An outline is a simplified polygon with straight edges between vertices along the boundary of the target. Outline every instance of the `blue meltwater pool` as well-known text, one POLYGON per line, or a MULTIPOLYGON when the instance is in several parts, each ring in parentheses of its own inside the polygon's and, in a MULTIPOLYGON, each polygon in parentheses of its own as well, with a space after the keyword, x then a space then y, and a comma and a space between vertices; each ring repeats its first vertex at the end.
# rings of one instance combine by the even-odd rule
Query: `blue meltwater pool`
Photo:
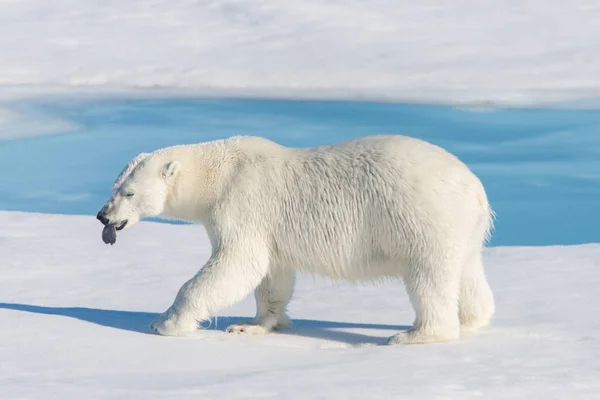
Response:
POLYGON ((439 106, 350 102, 280 101, 270 100, 112 99, 69 99, 61 98, 12 103, 6 105, 18 118, 0 120, 0 159, 0 210, 94 215, 110 193, 110 185, 123 166, 136 154, 170 145, 205 141, 236 135, 254 135, 266 137, 285 145, 305 147, 326 144, 371 134, 402 134, 421 138, 442 146, 464 160, 484 183, 497 218, 492 245, 549 245, 600 242, 600 111, 529 109, 505 109, 473 110, 439 106))

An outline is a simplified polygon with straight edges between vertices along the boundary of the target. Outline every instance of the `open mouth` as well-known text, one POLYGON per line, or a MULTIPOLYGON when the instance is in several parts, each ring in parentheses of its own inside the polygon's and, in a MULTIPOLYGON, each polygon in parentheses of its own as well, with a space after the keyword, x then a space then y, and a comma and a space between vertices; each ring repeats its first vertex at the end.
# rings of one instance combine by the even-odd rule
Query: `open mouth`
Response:
POLYGON ((115 229, 118 231, 122 230, 127 224, 128 220, 125 220, 120 223, 115 225, 115 229))

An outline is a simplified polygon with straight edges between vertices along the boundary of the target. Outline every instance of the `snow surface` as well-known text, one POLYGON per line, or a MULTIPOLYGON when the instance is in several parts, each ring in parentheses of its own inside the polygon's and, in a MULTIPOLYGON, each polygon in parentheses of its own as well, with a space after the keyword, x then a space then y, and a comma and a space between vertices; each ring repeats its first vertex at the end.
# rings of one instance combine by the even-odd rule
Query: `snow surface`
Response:
POLYGON ((281 1, 271 0, 104 0, 0 0, 0 94, 9 97, 61 91, 129 93, 140 90, 146 93, 172 93, 239 96, 366 98, 435 102, 524 104, 600 98, 600 3, 596 0, 531 0, 527 1, 433 0, 421 2, 408 0, 281 1))
POLYGON ((90 216, 70 216, 0 211, 0 399, 76 399, 190 398, 357 399, 600 399, 600 321, 598 317, 600 277, 600 245, 488 248, 484 259, 499 308, 492 327, 481 333, 467 335, 458 343, 408 346, 383 346, 387 337, 411 324, 413 316, 403 285, 396 283, 354 286, 301 276, 290 310, 296 325, 288 331, 259 337, 225 334, 227 324, 252 317, 255 309, 252 297, 221 313, 211 326, 184 337, 166 337, 150 334, 147 326, 154 316, 168 307, 181 284, 197 271, 211 253, 203 227, 196 225, 173 225, 144 222, 120 234, 113 247, 101 243, 101 225, 90 216))

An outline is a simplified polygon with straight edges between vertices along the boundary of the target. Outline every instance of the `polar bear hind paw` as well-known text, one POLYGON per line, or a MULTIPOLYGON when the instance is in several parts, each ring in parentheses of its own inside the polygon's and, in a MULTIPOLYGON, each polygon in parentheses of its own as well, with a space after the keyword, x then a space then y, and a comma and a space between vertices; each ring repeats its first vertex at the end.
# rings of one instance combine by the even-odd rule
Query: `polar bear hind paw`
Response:
POLYGON ((407 331, 401 332, 389 338, 386 344, 389 345, 418 344, 439 343, 450 342, 454 342, 459 340, 459 335, 436 335, 426 334, 418 330, 409 330, 407 331))

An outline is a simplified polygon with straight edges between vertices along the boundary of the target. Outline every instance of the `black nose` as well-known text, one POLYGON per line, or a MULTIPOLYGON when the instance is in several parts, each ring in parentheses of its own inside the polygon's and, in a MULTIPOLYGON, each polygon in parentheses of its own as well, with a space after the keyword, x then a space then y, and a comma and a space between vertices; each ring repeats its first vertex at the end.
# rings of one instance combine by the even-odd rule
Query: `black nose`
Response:
POLYGON ((105 216, 101 210, 97 215, 97 217, 96 217, 102 224, 107 225, 108 225, 109 221, 105 216))

